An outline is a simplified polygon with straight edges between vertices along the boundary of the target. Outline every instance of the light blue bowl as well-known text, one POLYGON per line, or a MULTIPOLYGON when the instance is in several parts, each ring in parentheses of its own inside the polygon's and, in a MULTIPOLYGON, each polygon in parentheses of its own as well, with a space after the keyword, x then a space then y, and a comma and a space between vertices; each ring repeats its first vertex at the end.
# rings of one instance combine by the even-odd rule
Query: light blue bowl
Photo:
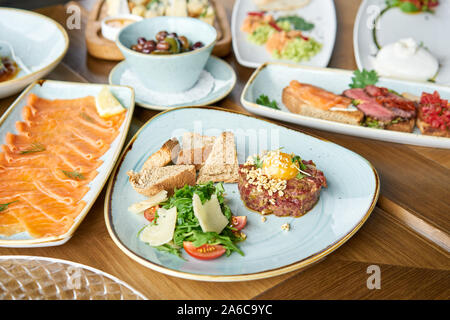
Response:
POLYGON ((122 29, 117 38, 116 43, 124 56, 128 65, 144 84, 153 90, 163 92, 181 92, 190 88, 196 83, 210 56, 213 48, 216 42, 217 33, 214 27, 198 19, 186 17, 175 17, 163 16, 143 20, 132 24, 122 29), (139 37, 144 37, 147 39, 155 39, 156 33, 164 30, 186 36, 191 43, 201 41, 206 46, 186 53, 163 55, 144 54, 130 49, 132 45, 136 44, 139 37))

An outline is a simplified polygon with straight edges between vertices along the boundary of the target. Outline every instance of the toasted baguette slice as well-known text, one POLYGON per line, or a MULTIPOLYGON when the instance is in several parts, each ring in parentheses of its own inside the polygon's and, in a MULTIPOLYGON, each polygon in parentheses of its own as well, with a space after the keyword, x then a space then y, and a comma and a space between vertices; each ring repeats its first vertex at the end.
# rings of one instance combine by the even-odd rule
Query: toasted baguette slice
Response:
POLYGON ((298 114, 310 117, 344 123, 355 125, 359 125, 362 121, 364 117, 364 113, 358 110, 353 111, 335 110, 337 111, 324 110, 309 104, 305 101, 299 98, 295 91, 295 87, 292 83, 283 89, 282 96, 282 101, 289 111, 298 114))
POLYGON ((176 157, 180 148, 178 140, 176 138, 172 138, 164 143, 162 147, 156 152, 149 157, 143 165, 142 170, 158 167, 162 167, 167 165, 173 161, 176 157))
POLYGON ((129 171, 127 173, 130 182, 135 191, 146 196, 152 196, 165 189, 169 194, 173 194, 174 188, 180 188, 187 184, 190 185, 195 185, 196 181, 196 171, 194 165, 170 165, 168 166, 151 168, 137 172, 129 171))
POLYGON ((218 182, 225 182, 230 183, 237 182, 239 177, 238 172, 239 167, 238 164, 236 146, 234 140, 234 134, 230 132, 224 132, 218 137, 217 137, 210 153, 204 164, 200 170, 198 180, 197 178, 197 183, 204 183, 209 181, 218 182))

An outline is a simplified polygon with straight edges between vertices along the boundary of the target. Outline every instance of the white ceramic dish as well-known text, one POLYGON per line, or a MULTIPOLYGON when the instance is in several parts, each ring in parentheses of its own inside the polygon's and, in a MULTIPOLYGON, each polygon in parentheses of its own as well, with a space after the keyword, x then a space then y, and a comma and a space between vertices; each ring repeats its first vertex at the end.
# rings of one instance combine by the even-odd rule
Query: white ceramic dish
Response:
MULTIPOLYGON (((131 88, 122 86, 108 86, 109 89, 127 110, 127 115, 120 128, 120 132, 116 139, 112 142, 107 152, 100 158, 103 162, 97 169, 98 173, 96 177, 88 184, 89 190, 82 199, 86 204, 83 209, 75 219, 72 225, 67 232, 61 235, 43 238, 33 238, 26 232, 19 233, 8 237, 0 235, 0 247, 40 247, 61 245, 68 241, 72 236, 92 206, 107 180, 112 170, 119 155, 126 138, 131 121, 134 108, 134 92, 131 88)), ((57 81, 45 80, 33 82, 16 100, 3 115, 0 119, 0 143, 3 144, 7 132, 16 132, 16 122, 22 120, 22 111, 27 102, 27 98, 30 92, 46 99, 71 99, 83 97, 90 95, 96 96, 103 87, 103 84, 91 84, 57 81)))
MULTIPOLYGON (((333 0, 313 0, 305 7, 292 11, 278 11, 275 16, 282 16, 296 14, 308 21, 315 24, 314 29, 310 32, 305 32, 305 35, 310 35, 323 45, 320 52, 308 61, 302 62, 299 64, 323 67, 327 66, 331 57, 333 50, 335 41, 337 25, 335 8, 333 0)), ((234 5, 231 20, 232 42, 234 52, 239 63, 244 66, 253 68, 257 68, 263 63, 269 61, 284 61, 274 59, 264 46, 255 45, 247 40, 247 34, 240 30, 243 21, 249 12, 254 11, 258 11, 258 9, 252 0, 237 0, 234 5)))
POLYGON ((124 26, 120 27, 112 26, 107 23, 110 22, 114 20, 130 20, 135 22, 143 19, 142 17, 135 15, 127 14, 123 14, 121 15, 112 16, 104 18, 101 22, 101 29, 103 37, 111 41, 115 41, 119 32, 124 26))
MULTIPOLYGON (((413 133, 400 132, 363 127, 309 117, 292 113, 283 105, 281 97, 283 88, 289 85, 290 80, 295 80, 317 86, 329 91, 339 94, 347 89, 353 75, 352 71, 324 68, 319 68, 278 63, 267 63, 258 68, 253 74, 246 85, 241 96, 241 104, 249 111, 264 116, 322 130, 361 137, 392 142, 415 145, 450 149, 450 138, 422 135, 417 127, 413 133), (281 110, 272 109, 255 103, 256 99, 262 94, 266 94, 272 100, 276 100, 281 110)), ((391 89, 401 93, 406 92, 419 96, 423 91, 430 92, 438 91, 443 99, 450 99, 450 87, 429 83, 380 78, 377 85, 391 89)))
MULTIPOLYGON (((419 43, 423 43, 438 60, 440 64, 440 69, 435 81, 438 83, 450 85, 450 43, 448 40, 448 32, 450 29, 450 1, 440 1, 433 14, 431 13, 408 14, 404 13, 398 8, 390 9, 381 16, 376 32, 379 44, 381 46, 395 42, 403 38, 413 37, 419 43)), ((354 52, 357 65, 360 70, 364 68, 368 70, 373 69, 373 60, 378 50, 374 42, 372 34, 372 29, 373 22, 378 13, 386 7, 385 0, 364 0, 360 5, 355 22, 353 34, 354 52)))
POLYGON ((15 78, 4 82, 0 82, 0 99, 14 94, 18 92, 34 81, 43 77, 53 70, 62 59, 67 51, 69 44, 69 39, 66 31, 61 25, 46 16, 29 11, 9 8, 0 8, 0 40, 8 42, 13 47, 15 55, 19 57, 26 66, 30 69, 31 73, 25 73, 22 69, 15 78))

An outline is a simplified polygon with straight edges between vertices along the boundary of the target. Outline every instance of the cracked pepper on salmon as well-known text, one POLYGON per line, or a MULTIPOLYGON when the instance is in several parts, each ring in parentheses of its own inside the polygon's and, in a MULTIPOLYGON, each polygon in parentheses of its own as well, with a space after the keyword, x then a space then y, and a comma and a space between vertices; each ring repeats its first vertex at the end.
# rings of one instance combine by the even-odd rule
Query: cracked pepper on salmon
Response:
POLYGON ((102 164, 101 156, 105 154, 119 133, 119 129, 125 118, 125 112, 106 118, 100 117, 96 109, 95 97, 91 96, 67 100, 49 100, 41 98, 34 94, 30 94, 26 105, 22 111, 22 120, 16 123, 16 133, 8 132, 0 149, 0 235, 9 236, 24 232, 35 238, 49 237, 62 235, 68 231, 86 204, 82 199, 90 189, 89 184, 98 174, 97 170, 102 164))

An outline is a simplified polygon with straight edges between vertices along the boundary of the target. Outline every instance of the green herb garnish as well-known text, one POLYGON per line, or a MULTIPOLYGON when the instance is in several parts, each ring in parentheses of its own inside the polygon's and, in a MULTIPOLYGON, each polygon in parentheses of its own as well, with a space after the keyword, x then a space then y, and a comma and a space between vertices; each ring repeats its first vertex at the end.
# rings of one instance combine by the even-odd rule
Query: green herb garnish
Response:
POLYGON ((267 95, 262 94, 256 99, 256 103, 267 107, 279 110, 281 109, 278 106, 276 101, 275 100, 271 101, 267 95))
POLYGON ((287 16, 281 17, 276 20, 277 24, 279 22, 288 21, 293 29, 298 30, 305 31, 309 31, 313 29, 314 28, 314 24, 308 22, 302 18, 294 15, 295 16, 287 16))
POLYGON ((32 143, 29 149, 24 150, 20 152, 20 154, 24 154, 33 153, 44 151, 46 150, 44 146, 42 144, 35 142, 33 143, 32 143))
POLYGON ((375 70, 369 71, 365 69, 361 70, 363 71, 357 70, 354 71, 354 77, 352 77, 352 82, 353 83, 349 84, 350 88, 364 88, 369 85, 373 85, 377 83, 378 79, 378 76, 375 70))
POLYGON ((263 159, 261 159, 258 155, 253 157, 254 163, 257 168, 262 168, 263 164, 263 159))
POLYGON ((68 178, 76 180, 82 180, 86 179, 83 174, 80 173, 76 171, 71 171, 61 170, 68 178))
POLYGON ((0 204, 0 212, 6 210, 10 204, 17 202, 19 201, 17 200, 7 203, 3 204, 0 204))
POLYGON ((94 124, 95 120, 93 118, 84 112, 81 112, 80 115, 82 118, 90 122, 93 122, 94 124))
POLYGON ((292 161, 293 163, 298 162, 299 166, 302 171, 306 171, 307 169, 306 165, 303 163, 301 157, 297 155, 296 154, 293 158, 292 156, 292 161))
POLYGON ((160 206, 166 209, 177 207, 177 219, 172 246, 161 246, 156 249, 175 254, 180 257, 180 250, 183 246, 183 241, 191 241, 197 247, 206 244, 212 244, 210 245, 221 244, 226 250, 226 254, 229 255, 234 251, 242 255, 243 253, 235 243, 242 240, 234 231, 231 226, 231 219, 232 215, 231 210, 225 203, 224 198, 224 189, 221 183, 214 185, 213 181, 208 183, 191 186, 186 185, 180 189, 175 189, 174 194, 160 206), (203 232, 193 210, 192 199, 195 192, 203 203, 210 200, 212 195, 215 194, 220 204, 222 212, 230 222, 230 223, 219 235, 215 232, 203 232))

